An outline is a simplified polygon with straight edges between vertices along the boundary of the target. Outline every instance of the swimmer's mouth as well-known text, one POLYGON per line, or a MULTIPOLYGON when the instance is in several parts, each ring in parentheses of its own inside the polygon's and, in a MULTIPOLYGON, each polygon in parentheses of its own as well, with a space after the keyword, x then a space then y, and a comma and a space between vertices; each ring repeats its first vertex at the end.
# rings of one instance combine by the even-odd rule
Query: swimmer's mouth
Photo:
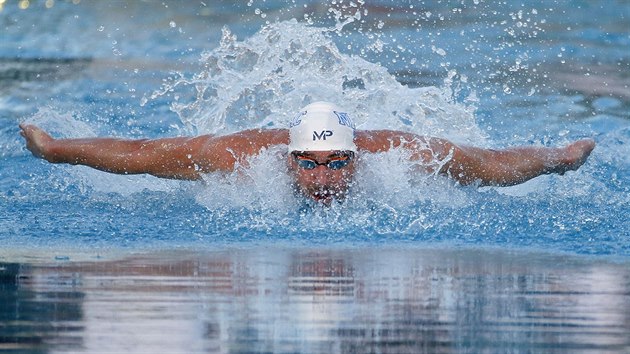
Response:
POLYGON ((344 200, 348 192, 335 188, 301 188, 294 184, 294 191, 296 196, 300 196, 304 198, 307 198, 315 202, 326 206, 330 206, 334 201, 340 202, 344 200))
POLYGON ((316 192, 312 193, 311 194, 311 198, 316 201, 319 202, 330 200, 332 199, 332 194, 316 192))
POLYGON ((321 203, 325 205, 330 205, 334 199, 342 200, 344 198, 343 197, 342 193, 337 193, 333 191, 325 190, 318 190, 310 193, 310 197, 315 201, 319 203, 321 203))

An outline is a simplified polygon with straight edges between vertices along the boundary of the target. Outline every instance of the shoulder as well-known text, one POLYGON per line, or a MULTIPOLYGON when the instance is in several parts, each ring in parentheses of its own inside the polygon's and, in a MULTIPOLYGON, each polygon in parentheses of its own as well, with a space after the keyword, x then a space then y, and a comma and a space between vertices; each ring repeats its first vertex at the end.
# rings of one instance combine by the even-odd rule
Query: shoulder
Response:
POLYGON ((422 143, 426 143, 429 138, 412 133, 393 130, 357 130, 355 133, 355 143, 358 149, 370 152, 381 152, 396 148, 402 145, 422 143))
POLYGON ((359 151, 364 151, 372 153, 385 152, 397 148, 405 149, 410 153, 409 158, 416 161, 430 162, 436 159, 441 160, 445 159, 452 154, 457 153, 462 150, 451 142, 445 139, 433 137, 424 136, 412 133, 392 130, 375 130, 371 131, 359 131, 355 132, 355 143, 359 151))
POLYGON ((215 170, 232 171, 237 162, 242 162, 246 161, 248 157, 259 154, 263 149, 278 145, 288 144, 288 130, 284 129, 252 129, 224 135, 202 135, 194 138, 189 150, 194 157, 196 163, 201 166, 205 166, 204 170, 210 171, 215 170))

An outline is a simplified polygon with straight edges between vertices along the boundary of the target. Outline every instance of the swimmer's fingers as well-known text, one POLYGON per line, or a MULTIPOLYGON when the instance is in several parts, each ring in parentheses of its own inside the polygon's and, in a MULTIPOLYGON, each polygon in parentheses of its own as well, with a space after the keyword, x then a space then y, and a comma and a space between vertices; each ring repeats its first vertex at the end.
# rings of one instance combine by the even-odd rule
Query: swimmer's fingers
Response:
POLYGON ((46 132, 42 129, 34 125, 22 123, 19 126, 21 130, 20 132, 21 136, 22 136, 28 140, 52 140, 52 137, 46 132))
POLYGON ((19 123, 19 128, 21 129, 20 134, 23 137, 28 139, 32 137, 37 131, 39 131, 43 132, 44 131, 34 125, 23 123, 19 123))
POLYGON ((26 138, 26 132, 25 132, 27 125, 24 123, 20 123, 19 125, 20 131, 20 135, 25 138, 26 138))
POLYGON ((572 159, 572 169, 576 169, 585 163, 588 158, 595 147, 595 141, 592 139, 583 139, 575 142, 571 144, 567 147, 568 154, 572 159))
POLYGON ((582 166, 586 161, 595 147, 596 145, 594 139, 582 139, 572 143, 561 149, 560 163, 553 172, 563 175, 566 171, 576 170, 582 166))

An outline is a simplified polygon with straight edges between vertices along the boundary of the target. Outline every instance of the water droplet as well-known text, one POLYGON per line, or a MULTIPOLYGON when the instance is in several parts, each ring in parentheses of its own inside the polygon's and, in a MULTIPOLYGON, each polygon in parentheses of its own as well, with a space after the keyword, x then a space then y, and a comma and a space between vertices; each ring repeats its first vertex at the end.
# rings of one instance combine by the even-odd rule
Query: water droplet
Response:
POLYGON ((99 26, 97 30, 100 32, 104 31, 105 27, 103 26, 99 26))
POLYGON ((176 27, 176 23, 173 21, 171 21, 170 20, 169 25, 171 28, 175 28, 176 27))
POLYGON ((436 46, 432 46, 432 48, 431 48, 433 52, 441 56, 445 56, 446 55, 446 51, 444 49, 435 47, 436 46))

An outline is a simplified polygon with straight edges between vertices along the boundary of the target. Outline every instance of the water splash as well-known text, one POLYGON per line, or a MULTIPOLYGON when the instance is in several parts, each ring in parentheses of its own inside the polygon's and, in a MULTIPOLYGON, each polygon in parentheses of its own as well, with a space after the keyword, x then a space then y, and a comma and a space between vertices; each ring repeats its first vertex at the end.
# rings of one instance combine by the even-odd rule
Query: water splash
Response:
POLYGON ((389 128, 482 143, 485 135, 474 122, 474 106, 455 103, 451 75, 443 87, 410 88, 401 84, 383 67, 360 58, 341 53, 334 42, 334 36, 338 34, 339 26, 329 28, 315 27, 292 20, 268 25, 252 37, 240 41, 225 27, 219 48, 203 54, 201 59, 204 70, 190 77, 178 73, 144 101, 169 94, 173 97, 172 109, 181 119, 183 132, 188 134, 209 133, 227 133, 252 127, 285 127, 298 108, 316 100, 328 100, 336 103, 352 113, 359 129, 389 128))
MULTIPOLYGON (((410 88, 400 84, 383 66, 341 53, 334 41, 339 32, 354 17, 342 18, 336 13, 336 25, 330 28, 316 27, 293 20, 269 25, 253 36, 242 41, 225 28, 218 48, 203 54, 201 61, 204 69, 191 77, 181 74, 175 75, 148 99, 169 95, 173 100, 172 109, 181 119, 183 132, 188 134, 211 133, 223 134, 248 128, 265 127, 286 127, 296 109, 318 99, 336 102, 352 114, 359 129, 387 128, 445 137, 455 140, 483 143, 486 138, 474 120, 474 106, 456 102, 454 97, 459 94, 454 69, 448 74, 443 87, 410 88)), ((358 230, 365 230, 364 235, 390 233, 405 234, 417 229, 425 230, 436 226, 436 220, 425 215, 433 208, 465 206, 471 202, 466 192, 441 178, 417 173, 417 167, 408 161, 404 151, 396 150, 386 153, 367 156, 359 163, 354 189, 346 201, 328 208, 310 205, 292 191, 282 147, 266 151, 252 159, 247 168, 238 168, 231 174, 216 173, 205 176, 204 183, 195 193, 196 201, 223 219, 232 220, 227 229, 272 230, 300 234, 307 231, 346 238, 358 230)), ((472 92, 468 102, 474 103, 475 98, 472 92)))

